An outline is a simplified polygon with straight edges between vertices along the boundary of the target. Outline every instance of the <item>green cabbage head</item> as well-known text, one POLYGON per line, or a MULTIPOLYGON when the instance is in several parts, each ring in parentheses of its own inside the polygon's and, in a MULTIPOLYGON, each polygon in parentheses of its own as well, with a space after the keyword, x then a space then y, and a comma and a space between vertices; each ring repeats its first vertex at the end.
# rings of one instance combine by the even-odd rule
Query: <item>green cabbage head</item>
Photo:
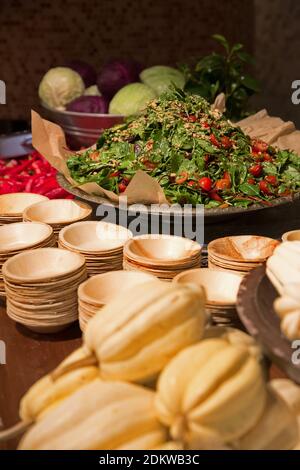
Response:
POLYGON ((140 74, 140 78, 142 82, 153 89, 158 96, 162 93, 166 91, 170 86, 174 85, 182 90, 185 84, 185 79, 183 74, 179 70, 172 67, 167 66, 163 66, 157 65, 143 70, 140 74))
POLYGON ((80 75, 72 69, 65 67, 56 67, 49 70, 44 76, 39 85, 39 97, 44 104, 53 109, 64 110, 66 105, 67 104, 84 93, 85 88, 84 83, 80 75))
POLYGON ((118 91, 114 96, 111 101, 109 105, 109 113, 127 116, 139 113, 143 109, 145 108, 148 102, 156 98, 156 94, 151 88, 146 85, 142 83, 132 83, 125 86, 118 91))

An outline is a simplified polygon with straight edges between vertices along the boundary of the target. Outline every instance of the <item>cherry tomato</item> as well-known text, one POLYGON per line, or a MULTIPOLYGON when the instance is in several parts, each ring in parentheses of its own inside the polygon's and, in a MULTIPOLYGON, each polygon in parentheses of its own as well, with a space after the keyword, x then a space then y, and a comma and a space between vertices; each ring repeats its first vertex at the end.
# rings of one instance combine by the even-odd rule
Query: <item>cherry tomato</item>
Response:
POLYGON ((193 187, 194 187, 194 188, 198 186, 197 182, 193 180, 191 180, 187 182, 188 186, 193 187))
POLYGON ((249 172, 252 176, 257 177, 259 177, 262 173, 263 168, 261 164, 258 164, 254 165, 249 168, 249 172))
POLYGON ((224 136, 221 137, 221 142, 222 146, 226 149, 230 148, 232 145, 232 141, 228 138, 230 137, 224 136))
POLYGON ((247 182, 250 184, 255 185, 256 183, 255 179, 253 178, 248 178, 247 182))
POLYGON ((125 182, 123 181, 119 183, 118 186, 119 192, 122 193, 126 190, 127 186, 125 182))
POLYGON ((196 122, 197 121, 197 117, 194 115, 190 115, 188 118, 189 121, 192 122, 196 122))
POLYGON ((201 124, 203 128, 207 128, 206 129, 210 128, 210 125, 205 121, 206 122, 202 122, 202 124, 201 124))
POLYGON ((265 142, 259 139, 253 139, 252 142, 252 151, 257 153, 260 152, 266 152, 268 149, 269 145, 265 142))
POLYGON ((223 203, 224 202, 220 195, 216 191, 212 190, 214 191, 210 191, 209 194, 210 199, 223 203))
POLYGON ((203 191, 209 192, 212 188, 212 180, 210 178, 206 177, 202 177, 202 178, 198 180, 198 183, 200 187, 203 191))
POLYGON ((219 147, 220 147, 220 143, 219 142, 213 133, 212 135, 211 133, 210 137, 210 141, 214 146, 219 147))
POLYGON ((215 188, 217 190, 223 190, 230 189, 231 185, 231 183, 228 179, 224 179, 224 178, 216 181, 215 188))
POLYGON ((259 182, 259 188, 262 193, 267 195, 271 195, 273 194, 267 182, 268 181, 263 180, 259 182))
POLYGON ((276 176, 272 175, 269 175, 265 177, 265 181, 270 184, 270 185, 275 187, 278 186, 278 181, 276 176))
POLYGON ((251 152, 251 156, 252 156, 254 160, 259 161, 263 161, 263 155, 260 153, 255 152, 251 152))
POLYGON ((272 162, 273 160, 272 156, 267 153, 264 153, 262 157, 263 157, 263 161, 267 161, 272 162))
POLYGON ((180 176, 176 178, 176 184, 181 184, 185 183, 188 178, 188 173, 184 171, 185 172, 181 172, 180 176))

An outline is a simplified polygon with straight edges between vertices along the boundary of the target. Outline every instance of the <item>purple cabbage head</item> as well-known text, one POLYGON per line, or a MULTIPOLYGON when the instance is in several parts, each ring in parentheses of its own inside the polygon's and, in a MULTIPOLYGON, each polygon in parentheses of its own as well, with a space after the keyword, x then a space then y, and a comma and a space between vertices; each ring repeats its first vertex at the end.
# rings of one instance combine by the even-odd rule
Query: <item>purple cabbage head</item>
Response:
POLYGON ((97 76, 96 69, 95 71, 94 67, 84 61, 80 60, 71 60, 66 63, 65 66, 70 68, 77 72, 82 78, 84 82, 86 88, 96 84, 97 76))
POLYGON ((139 74, 142 69, 140 65, 136 62, 132 60, 115 60, 111 61, 104 65, 97 79, 97 84, 100 92, 110 98, 112 98, 117 92, 121 88, 130 83, 139 81, 139 74))
POLYGON ((103 96, 80 96, 71 102, 67 104, 66 108, 68 112, 69 111, 86 113, 90 113, 107 114, 108 110, 109 101, 103 96))

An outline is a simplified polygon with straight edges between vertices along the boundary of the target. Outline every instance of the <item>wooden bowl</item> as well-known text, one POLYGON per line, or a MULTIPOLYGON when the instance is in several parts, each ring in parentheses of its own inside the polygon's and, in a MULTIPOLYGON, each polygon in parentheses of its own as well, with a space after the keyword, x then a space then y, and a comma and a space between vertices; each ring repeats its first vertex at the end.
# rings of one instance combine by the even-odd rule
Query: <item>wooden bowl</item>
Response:
POLYGON ((208 244, 208 255, 218 259, 233 261, 235 265, 242 264, 245 262, 255 263, 259 262, 263 262, 270 256, 271 256, 274 250, 279 243, 278 241, 271 238, 253 235, 245 235, 241 236, 233 236, 216 239, 208 244))
POLYGON ((158 235, 150 235, 146 236, 136 237, 127 242, 124 247, 124 257, 135 262, 136 263, 147 266, 168 266, 173 268, 177 266, 189 264, 201 256, 201 246, 197 243, 188 239, 174 236, 158 235))
POLYGON ((45 196, 41 195, 32 193, 10 193, 8 194, 0 195, 0 217, 6 216, 13 217, 22 217, 23 211, 28 207, 32 205, 40 202, 50 200, 45 196))
POLYGON ((241 281, 241 276, 223 271, 214 270, 207 268, 202 268, 200 269, 196 269, 185 271, 179 274, 174 278, 174 282, 181 283, 193 283, 204 287, 207 298, 207 303, 211 305, 223 305, 221 306, 235 305, 241 281))
POLYGON ((85 266, 85 259, 79 254, 69 251, 56 248, 38 248, 40 249, 24 251, 12 257, 5 262, 2 268, 3 277, 16 283, 29 282, 40 282, 44 283, 48 280, 71 276, 75 271, 79 270, 85 266))
POLYGON ((283 242, 288 241, 300 241, 300 228, 299 230, 295 230, 286 232, 282 235, 282 240, 283 242))
POLYGON ((85 203, 77 201, 65 199, 54 200, 50 200, 41 202, 30 206, 25 209, 23 213, 23 219, 26 221, 31 221, 42 222, 51 224, 69 224, 77 221, 86 219, 90 217, 92 212, 91 206, 85 203))
POLYGON ((0 252, 5 253, 22 250, 41 244, 52 237, 53 231, 52 227, 46 224, 37 222, 31 223, 21 222, 0 226, 0 252))
POLYGON ((114 271, 97 275, 90 278, 79 286, 78 293, 79 300, 94 306, 102 306, 106 304, 122 293, 126 294, 127 290, 132 287, 155 279, 155 277, 149 274, 140 273, 123 271, 114 271))
POLYGON ((78 222, 67 226, 62 229, 59 234, 59 241, 65 248, 69 248, 84 253, 93 253, 97 254, 107 252, 122 251, 125 242, 132 237, 132 233, 126 228, 111 223, 95 221, 85 221, 83 222, 78 222))

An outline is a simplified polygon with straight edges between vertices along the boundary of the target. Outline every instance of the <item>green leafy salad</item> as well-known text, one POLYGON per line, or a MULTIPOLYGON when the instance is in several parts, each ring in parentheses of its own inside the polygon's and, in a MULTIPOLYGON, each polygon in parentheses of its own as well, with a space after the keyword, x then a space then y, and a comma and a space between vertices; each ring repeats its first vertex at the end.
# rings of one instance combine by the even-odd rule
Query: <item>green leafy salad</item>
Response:
POLYGON ((104 188, 119 194, 125 191, 131 179, 138 169, 145 171, 160 183, 170 203, 189 204, 204 204, 206 208, 235 206, 246 207, 255 203, 270 204, 274 198, 290 195, 300 189, 300 158, 296 153, 286 150, 279 150, 260 140, 252 139, 232 124, 218 111, 212 109, 206 100, 196 95, 190 95, 179 89, 175 89, 165 93, 155 100, 151 101, 140 116, 129 118, 125 123, 106 130, 98 141, 96 149, 90 149, 82 153, 75 154, 69 158, 67 164, 73 179, 80 184, 95 182, 104 188))

